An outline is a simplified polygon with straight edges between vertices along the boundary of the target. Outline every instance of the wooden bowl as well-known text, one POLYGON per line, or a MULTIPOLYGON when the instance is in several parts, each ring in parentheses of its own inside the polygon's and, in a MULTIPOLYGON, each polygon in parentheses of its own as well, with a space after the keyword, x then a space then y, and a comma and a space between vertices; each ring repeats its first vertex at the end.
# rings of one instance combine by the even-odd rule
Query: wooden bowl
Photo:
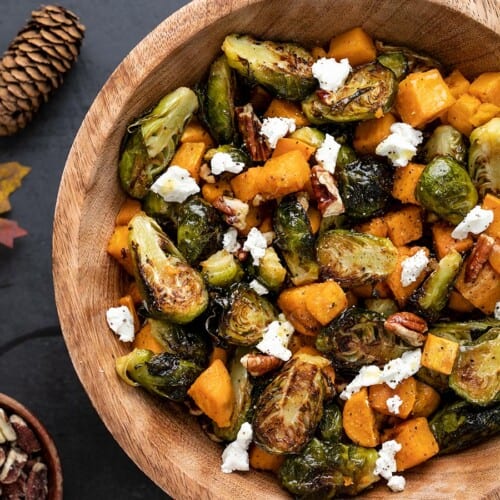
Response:
POLYGON ((27 424, 36 435, 42 447, 40 454, 48 470, 48 500, 63 500, 63 482, 62 469, 57 450, 55 445, 50 435, 43 425, 34 414, 18 401, 0 392, 0 408, 4 409, 8 415, 12 414, 16 414, 25 420, 27 424))
MULTIPOLYGON (((130 53, 112 75, 95 100, 79 131, 69 155, 60 187, 54 223, 53 266, 57 306, 65 339, 77 373, 104 423, 124 450, 153 481, 175 498, 212 498, 216 499, 259 498, 288 498, 271 476, 259 472, 224 474, 220 472, 221 448, 208 440, 194 420, 176 407, 159 401, 123 383, 114 372, 114 359, 128 351, 107 328, 105 310, 115 304, 123 290, 124 278, 122 272, 106 253, 105 248, 113 228, 115 216, 125 197, 118 184, 117 165, 119 146, 128 123, 169 91, 181 85, 192 85, 200 79, 219 50, 224 36, 231 32, 248 32, 260 37, 324 44, 335 34, 359 25, 375 37, 398 44, 406 44, 431 54, 470 77, 486 70, 497 70, 500 52, 500 9, 497 2, 482 0, 464 2, 458 0, 315 0, 265 1, 249 0, 196 0, 165 20, 130 53)), ((430 498, 479 498, 498 495, 500 482, 496 466, 500 442, 495 440, 457 455, 435 459, 406 473, 407 489, 393 498, 417 499, 430 498)), ((390 492, 384 484, 364 496, 371 498, 386 498, 390 492)))

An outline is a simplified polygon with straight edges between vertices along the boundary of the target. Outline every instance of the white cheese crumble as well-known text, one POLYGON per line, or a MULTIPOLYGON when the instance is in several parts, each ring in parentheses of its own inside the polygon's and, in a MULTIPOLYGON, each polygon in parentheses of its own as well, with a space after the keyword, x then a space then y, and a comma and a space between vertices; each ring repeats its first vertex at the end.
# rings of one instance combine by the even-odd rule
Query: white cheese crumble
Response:
POLYGON ((385 156, 389 158, 394 166, 401 167, 406 166, 416 153, 418 145, 422 142, 423 138, 422 132, 413 128, 408 124, 400 122, 391 125, 390 130, 392 133, 377 145, 375 153, 380 156, 385 156))
POLYGON ((125 306, 121 306, 117 307, 113 307, 108 309, 106 313, 106 317, 108 325, 115 334, 119 336, 119 340, 123 342, 132 342, 135 336, 134 331, 134 318, 129 308, 125 306))
POLYGON ((363 387, 384 383, 393 389, 403 380, 415 374, 420 367, 421 355, 421 349, 406 352, 399 358, 394 359, 390 361, 381 369, 375 365, 368 365, 361 368, 358 374, 346 387, 340 395, 340 398, 346 400, 363 387))
POLYGON ((455 239, 462 240, 466 238, 470 232, 474 234, 478 234, 482 232, 493 222, 494 214, 492 210, 485 210, 478 205, 473 208, 455 228, 450 235, 455 239))
POLYGON ((284 315, 281 314, 276 321, 271 322, 264 330, 262 340, 255 346, 263 353, 274 356, 284 361, 288 361, 292 355, 291 351, 287 347, 291 336, 294 332, 293 326, 285 319, 284 315))
POLYGON ((397 466, 395 458, 396 453, 402 449, 402 445, 395 440, 390 440, 383 443, 381 448, 378 452, 378 456, 374 470, 374 474, 382 477, 387 480, 393 476, 393 473, 397 471, 397 466))
POLYGON ((221 152, 215 153, 210 162, 211 172, 215 175, 219 175, 224 172, 228 172, 237 174, 241 172, 244 168, 245 164, 241 162, 234 161, 229 153, 221 152))
POLYGON ((222 461, 221 470, 225 473, 230 473, 234 471, 249 471, 249 460, 248 449, 253 437, 253 430, 251 424, 247 422, 244 422, 239 429, 236 440, 227 445, 222 454, 222 461))
POLYGON ((295 131, 296 127, 295 121, 291 118, 273 117, 265 117, 262 123, 260 134, 264 136, 269 146, 274 149, 279 139, 285 137, 287 134, 295 131))
POLYGON ((315 157, 316 161, 326 170, 330 173, 334 175, 338 155, 341 145, 337 143, 334 137, 329 134, 326 134, 325 138, 320 147, 316 150, 315 157))
POLYGON ((494 314, 495 319, 500 320, 500 302, 495 303, 494 314))
POLYGON ((160 176, 156 180, 151 187, 151 190, 161 196, 166 202, 183 202, 190 196, 199 192, 200 189, 196 182, 187 170, 176 165, 172 165, 160 176))
POLYGON ((401 278, 400 276, 401 283, 404 287, 408 286, 412 283, 416 281, 422 272, 427 266, 429 261, 424 249, 419 249, 414 255, 407 258, 402 261, 401 278))
POLYGON ((267 241, 265 237, 257 228, 253 227, 248 234, 243 246, 243 250, 249 251, 253 259, 253 265, 258 266, 261 258, 264 257, 267 246, 267 241))
POLYGON ((223 249, 230 253, 234 253, 238 251, 241 247, 241 246, 237 239, 238 237, 238 232, 236 228, 230 227, 227 231, 223 236, 222 245, 223 243, 223 249))
POLYGON ((344 58, 338 61, 334 58, 319 58, 312 66, 312 72, 314 77, 318 80, 320 88, 327 91, 335 92, 344 84, 352 69, 347 58, 344 58))
POLYGON ((255 291, 258 295, 264 295, 269 293, 269 290, 256 279, 254 279, 249 283, 249 287, 255 291))
POLYGON ((395 394, 395 395, 387 399, 386 402, 387 407, 390 413, 397 415, 400 413, 400 406, 401 406, 403 402, 399 395, 395 394))
POLYGON ((387 485, 393 492, 399 492, 404 491, 406 485, 406 481, 404 477, 400 475, 394 475, 388 480, 387 485))

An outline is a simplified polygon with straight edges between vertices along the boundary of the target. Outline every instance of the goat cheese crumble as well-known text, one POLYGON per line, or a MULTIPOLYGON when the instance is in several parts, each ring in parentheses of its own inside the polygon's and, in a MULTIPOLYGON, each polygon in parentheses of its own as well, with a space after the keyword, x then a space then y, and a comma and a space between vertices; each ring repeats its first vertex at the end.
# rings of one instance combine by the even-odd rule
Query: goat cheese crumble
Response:
POLYGON ((166 202, 177 202, 182 203, 190 196, 199 192, 200 189, 196 182, 187 170, 176 165, 172 165, 160 176, 156 180, 151 187, 151 191, 161 196, 166 202))
POLYGON ((255 291, 258 295, 264 295, 269 293, 269 290, 256 279, 254 279, 249 283, 249 287, 255 291))
POLYGON ((230 253, 237 252, 241 247, 241 246, 237 239, 238 235, 237 229, 233 227, 230 227, 223 236, 222 245, 223 245, 223 249, 230 253))
POLYGON ((312 66, 313 77, 318 80, 320 88, 327 91, 335 92, 344 84, 352 69, 347 58, 344 58, 338 61, 334 58, 319 58, 312 66))
POLYGON ((253 430, 251 424, 247 422, 244 422, 239 429, 236 440, 227 445, 222 454, 222 461, 221 470, 225 473, 230 473, 234 471, 249 471, 249 460, 248 449, 253 437, 253 430))
POLYGON ((255 346, 263 353, 274 356, 284 361, 288 361, 292 355, 291 351, 287 348, 290 338, 294 331, 293 326, 285 319, 284 315, 280 315, 278 320, 272 322, 265 328, 262 340, 255 346))
POLYGON ((253 259, 253 265, 258 266, 261 258, 264 257, 267 246, 267 241, 264 235, 257 228, 253 227, 248 234, 243 246, 243 250, 249 251, 253 259))
POLYGON ((401 450, 402 445, 395 440, 390 440, 383 443, 381 449, 379 450, 374 471, 374 474, 381 476, 388 481, 387 484, 390 489, 395 492, 403 491, 406 485, 406 482, 403 476, 392 474, 397 471, 397 466, 395 458, 396 453, 401 450))
POLYGON ((403 260, 401 266, 402 266, 400 279, 402 286, 406 287, 415 282, 422 272, 427 266, 429 262, 429 260, 424 250, 422 249, 417 251, 414 255, 403 260))
POLYGON ((391 125, 390 130, 392 133, 377 145, 375 153, 380 156, 385 156, 389 158, 394 166, 399 167, 406 166, 416 153, 418 145, 422 142, 423 138, 422 132, 413 128, 408 124, 400 122, 391 125))
POLYGON ((386 400, 386 404, 388 409, 390 413, 397 415, 399 414, 399 409, 403 402, 399 395, 396 394, 386 400))
POLYGON ((469 233, 478 234, 484 231, 492 222, 494 218, 494 214, 492 210, 485 210, 478 205, 473 208, 455 228, 450 235, 456 239, 461 240, 465 239, 469 233))
POLYGON ((260 132, 260 134, 264 136, 269 146, 273 149, 275 148, 279 139, 285 137, 287 134, 295 131, 296 127, 295 121, 291 118, 273 117, 268 117, 263 120, 260 132))
POLYGON ((106 313, 106 317, 108 325, 115 334, 119 336, 119 340, 123 342, 132 342, 135 336, 134 323, 134 319, 129 308, 125 306, 121 306, 117 307, 113 307, 108 309, 106 313))
POLYGON ((494 314, 495 319, 500 320, 500 302, 495 303, 494 314))
POLYGON ((210 162, 211 172, 215 175, 219 175, 224 172, 228 172, 236 174, 240 173, 244 168, 244 163, 235 161, 233 159, 229 153, 221 152, 215 153, 210 162))
POLYGON ((334 137, 327 133, 324 140, 321 145, 316 151, 315 158, 320 165, 331 174, 334 174, 338 155, 341 145, 337 143, 334 137))
POLYGON ((393 389, 403 380, 415 374, 420 367, 421 355, 421 349, 406 352, 399 358, 394 359, 390 361, 381 369, 375 365, 368 365, 361 368, 358 374, 346 387, 340 395, 340 398, 346 400, 363 387, 384 383, 393 389))

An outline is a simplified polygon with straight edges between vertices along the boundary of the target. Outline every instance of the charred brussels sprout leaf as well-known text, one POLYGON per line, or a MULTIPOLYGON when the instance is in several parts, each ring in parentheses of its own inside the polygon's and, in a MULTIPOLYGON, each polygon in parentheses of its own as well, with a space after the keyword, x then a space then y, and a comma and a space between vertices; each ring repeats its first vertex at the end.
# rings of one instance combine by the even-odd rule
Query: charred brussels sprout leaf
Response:
POLYGON ((182 401, 186 396, 187 391, 197 377, 199 376, 203 369, 193 361, 183 359, 175 354, 167 353, 162 353, 155 355, 150 350, 140 349, 136 349, 122 358, 117 359, 117 366, 120 364, 124 366, 125 370, 119 372, 120 376, 125 372, 129 378, 150 392, 157 395, 176 401, 182 401))
POLYGON ((244 271, 238 260, 230 253, 223 249, 213 254, 205 260, 201 262, 202 274, 207 283, 210 287, 227 287, 237 282, 241 281, 244 276, 244 271))
POLYGON ((373 473, 378 455, 377 450, 338 443, 325 443, 313 438, 300 455, 288 457, 279 470, 279 478, 281 483, 289 492, 302 498, 330 499, 342 495, 352 496, 357 494, 379 480, 379 476, 373 473))
POLYGON ((482 196, 489 192, 497 196, 500 194, 500 117, 492 119, 485 124, 473 130, 470 136, 470 145, 468 159, 468 170, 471 177, 477 187, 480 194, 482 196))
POLYGON ((223 144, 235 142, 236 136, 236 131, 234 105, 234 101, 236 90, 236 81, 225 55, 222 55, 211 64, 206 89, 206 100, 204 108, 205 116, 211 132, 218 143, 223 144))
POLYGON ((335 366, 350 371, 356 371, 365 365, 375 364, 381 366, 392 359, 399 357, 406 351, 413 348, 404 344, 393 334, 384 329, 385 317, 378 313, 355 307, 351 307, 343 312, 339 317, 320 330, 316 340, 316 348, 326 356, 332 359, 335 366))
POLYGON ((229 155, 234 162, 244 163, 243 164, 248 167, 251 163, 249 156, 241 149, 236 147, 229 144, 223 144, 216 148, 212 148, 207 151, 204 156, 204 161, 210 162, 213 157, 216 153, 225 153, 229 155))
POLYGON ((343 86, 334 92, 319 89, 302 102, 302 110, 311 123, 320 125, 332 122, 347 122, 370 119, 375 117, 377 112, 388 112, 392 107, 397 90, 397 80, 395 75, 392 71, 381 64, 376 62, 359 67, 352 72, 343 86))
POLYGON ((208 303, 208 294, 205 288, 203 278, 198 272, 188 265, 184 258, 160 227, 153 219, 143 214, 138 214, 131 221, 129 225, 129 248, 134 267, 134 274, 140 291, 149 312, 153 316, 176 323, 187 323, 191 321, 204 311, 208 303))
POLYGON ((402 80, 408 72, 408 63, 407 59, 402 51, 398 50, 396 51, 386 52, 381 54, 377 57, 377 61, 384 66, 393 71, 398 81, 402 80))
POLYGON ((178 212, 177 243, 178 249, 191 264, 197 263, 201 259, 213 253, 221 245, 224 228, 220 213, 214 207, 199 196, 192 196, 180 205, 178 212))
POLYGON ((161 99, 153 110, 130 127, 134 129, 127 141, 119 162, 119 176, 123 188, 130 196, 141 199, 145 196, 156 178, 163 173, 174 154, 179 139, 187 122, 198 109, 198 99, 196 95, 190 88, 180 87, 161 99))
POLYGON ((426 163, 429 163, 435 156, 450 156, 462 165, 466 165, 467 155, 467 146, 463 135, 456 129, 450 125, 441 125, 436 127, 424 147, 426 163))
POLYGON ((323 415, 318 428, 321 439, 330 442, 339 442, 342 436, 343 427, 342 418, 342 412, 336 402, 329 402, 324 407, 323 415))
POLYGON ((461 348, 454 366, 449 378, 450 387, 460 396, 474 404, 481 405, 487 405, 500 399, 500 328, 493 328, 471 345, 466 345, 461 348))
POLYGON ((451 156, 436 156, 428 163, 421 175, 415 190, 416 197, 423 207, 436 214, 443 219, 453 224, 457 225, 478 202, 478 194, 474 185, 466 170, 451 156))
POLYGON ((311 93, 316 86, 316 81, 312 74, 312 66, 314 59, 310 53, 302 47, 293 43, 280 43, 269 41, 262 41, 245 35, 231 34, 226 37, 222 45, 222 49, 228 60, 229 66, 233 68, 241 75, 252 83, 258 83, 279 97, 292 100, 301 100, 311 93))
POLYGON ((278 291, 285 281, 287 273, 273 247, 266 248, 264 256, 260 260, 257 270, 257 277, 260 282, 269 289, 273 291, 278 291))
POLYGON ((307 212, 295 196, 291 195, 286 197, 281 201, 276 210, 273 223, 274 230, 276 234, 276 245, 280 251, 290 272, 292 281, 296 286, 317 280, 319 269, 316 259, 314 245, 314 237, 312 233, 307 212))
POLYGON ((453 453, 476 445, 483 441, 492 437, 499 433, 500 429, 500 405, 496 405, 488 407, 483 407, 474 405, 465 401, 460 401, 448 405, 440 410, 430 421, 430 427, 439 445, 439 454, 444 454, 453 453))
POLYGON ((176 202, 166 202, 159 194, 149 191, 143 200, 143 209, 147 215, 153 218, 163 226, 166 226, 170 228, 176 229, 178 224, 178 214, 181 204, 176 202))
POLYGON ((322 417, 324 400, 330 393, 329 381, 323 371, 331 363, 321 356, 300 353, 295 355, 288 361, 264 390, 257 402, 254 419, 254 438, 257 445, 271 453, 278 454, 298 453, 304 448, 313 435, 318 424, 322 417))
POLYGON ((273 305, 266 299, 258 294, 246 284, 239 284, 234 287, 228 300, 228 304, 227 308, 224 312, 221 320, 218 333, 220 337, 235 345, 248 346, 257 344, 262 338, 264 328, 269 324, 276 319, 277 315, 273 305))
POLYGON ((366 157, 339 167, 337 163, 336 174, 339 191, 346 210, 346 215, 355 218, 369 218, 378 215, 383 212, 391 198, 393 179, 393 169, 386 163, 371 157, 366 157))
POLYGON ((445 337, 460 343, 465 342, 469 342, 475 340, 483 334, 487 332, 492 328, 500 328, 500 320, 492 318, 483 318, 483 319, 455 322, 441 321, 443 322, 434 323, 428 332, 435 335, 445 337))
POLYGON ((334 229, 321 234, 317 243, 317 258, 321 268, 321 275, 327 278, 331 278, 346 286, 357 286, 367 282, 381 280, 388 276, 396 268, 397 258, 397 250, 389 239, 342 229, 334 229))

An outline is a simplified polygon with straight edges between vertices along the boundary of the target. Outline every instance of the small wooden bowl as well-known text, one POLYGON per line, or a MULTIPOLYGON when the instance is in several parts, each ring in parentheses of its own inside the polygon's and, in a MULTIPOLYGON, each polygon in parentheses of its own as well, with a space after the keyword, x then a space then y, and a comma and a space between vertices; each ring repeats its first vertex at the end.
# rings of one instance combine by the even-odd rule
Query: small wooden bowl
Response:
POLYGON ((8 415, 12 414, 16 414, 25 420, 27 424, 36 435, 41 445, 42 449, 40 453, 48 470, 48 500, 63 500, 63 481, 62 468, 56 447, 50 435, 43 425, 34 414, 18 401, 0 392, 0 408, 4 409, 8 415))
MULTIPOLYGON (((464 1, 458 0, 291 0, 287 2, 280 0, 195 0, 161 23, 122 62, 99 93, 83 123, 70 152, 62 179, 55 214, 53 248, 53 269, 57 305, 64 336, 77 373, 104 423, 124 450, 153 481, 175 498, 245 499, 262 497, 268 500, 288 497, 271 476, 259 472, 226 474, 220 472, 221 447, 208 440, 195 420, 173 405, 163 403, 142 391, 124 384, 115 374, 114 359, 129 350, 109 332, 105 319, 105 309, 114 305, 123 291, 124 277, 121 270, 106 253, 105 248, 113 229, 115 216, 125 197, 119 186, 117 172, 119 147, 128 123, 168 92, 181 85, 190 86, 199 81, 218 52, 225 35, 232 32, 251 33, 258 37, 300 41, 309 45, 326 43, 335 34, 360 25, 374 37, 429 53, 470 77, 487 70, 499 70, 500 28, 500 8, 497 2, 489 0, 464 1)), ((480 498, 498 495, 500 483, 496 465, 500 446, 500 440, 492 441, 457 455, 438 458, 405 473, 408 488, 394 498, 416 499, 431 498, 480 498)), ((383 499, 390 495, 387 487, 382 484, 363 497, 383 499)))

